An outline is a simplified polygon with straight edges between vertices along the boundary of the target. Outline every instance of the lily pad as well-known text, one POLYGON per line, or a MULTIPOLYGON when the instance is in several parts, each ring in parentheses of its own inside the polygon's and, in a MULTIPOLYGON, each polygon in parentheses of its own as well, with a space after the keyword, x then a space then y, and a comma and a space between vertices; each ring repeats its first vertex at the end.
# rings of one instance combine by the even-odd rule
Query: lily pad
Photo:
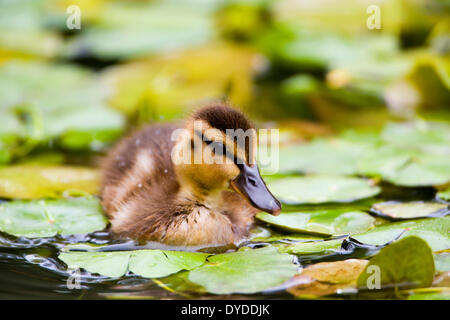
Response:
POLYGON ((190 272, 188 278, 191 281, 204 287, 208 292, 218 294, 245 293, 254 293, 266 290, 280 285, 293 276, 297 271, 297 266, 293 264, 291 255, 280 253, 274 247, 267 247, 265 248, 215 255, 208 258, 208 263, 190 272))
POLYGON ((450 250, 445 251, 447 252, 436 253, 434 256, 435 265, 436 271, 443 272, 449 272, 450 270, 450 250))
POLYGON ((375 219, 365 212, 359 211, 348 211, 342 209, 338 210, 325 210, 283 213, 278 216, 274 216, 263 212, 259 213, 256 217, 260 220, 282 229, 292 232, 307 233, 326 236, 359 233, 366 231, 374 226, 375 219))
POLYGON ((154 282, 162 288, 171 292, 174 292, 183 296, 187 298, 191 298, 185 294, 188 293, 207 293, 206 289, 199 285, 189 280, 188 278, 190 271, 182 271, 172 274, 165 278, 153 279, 154 282))
POLYGON ((432 284, 435 270, 432 251, 427 242, 418 237, 413 236, 409 236, 385 247, 378 254, 372 258, 366 268, 359 277, 357 283, 358 287, 371 289, 372 280, 374 276, 374 270, 378 270, 379 281, 381 288, 388 286, 392 286, 397 287, 401 286, 410 287, 427 287, 432 284))
POLYGON ((450 201, 450 188, 448 188, 448 189, 440 191, 436 194, 437 198, 442 199, 440 200, 450 201))
POLYGON ((85 194, 97 194, 99 186, 99 175, 98 170, 82 167, 68 166, 31 165, 17 165, 0 168, 0 197, 7 198, 33 199, 51 197, 59 197, 65 193, 75 192, 85 194))
POLYGON ((194 105, 201 104, 206 100, 215 100, 225 95, 236 105, 247 105, 252 96, 252 75, 258 71, 257 65, 251 62, 256 58, 255 53, 242 47, 224 44, 213 44, 180 52, 175 55, 158 55, 137 61, 133 61, 109 68, 103 75, 103 80, 114 88, 113 94, 108 103, 115 108, 129 115, 137 114, 139 122, 145 123, 164 120, 183 118, 194 105), (228 64, 227 69, 223 68, 224 64, 228 64), (160 83, 164 83, 163 88, 160 83), (198 73, 201 68, 202 72, 198 73))
POLYGON ((129 265, 130 271, 141 276, 151 278, 156 278, 163 277, 181 270, 191 270, 202 265, 203 265, 208 254, 189 252, 173 251, 151 250, 142 250, 133 253, 129 265))
POLYGON ((441 217, 450 214, 450 209, 448 205, 440 203, 432 202, 424 202, 420 201, 404 202, 388 201, 390 202, 375 203, 370 211, 382 217, 395 220, 411 219, 429 217, 441 217))
POLYGON ((358 178, 338 176, 306 176, 304 177, 290 177, 278 179, 268 182, 268 187, 277 198, 284 203, 293 205, 297 204, 314 203, 341 202, 349 202, 374 196, 378 194, 381 190, 378 186, 373 186, 371 182, 367 180, 358 178))
POLYGON ((99 24, 86 27, 86 31, 74 38, 66 49, 67 53, 71 56, 83 50, 87 50, 90 54, 103 59, 121 59, 146 56, 150 54, 161 53, 199 45, 204 43, 214 38, 215 34, 211 12, 211 6, 215 6, 213 1, 208 5, 200 6, 194 1, 158 1, 147 3, 138 2, 134 3, 108 3, 97 18, 99 24))
POLYGON ((342 261, 317 263, 302 270, 300 274, 289 280, 287 284, 288 288, 287 291, 296 296, 321 296, 333 294, 347 290, 356 290, 356 282, 359 276, 369 262, 368 260, 349 259, 342 261))
POLYGON ((440 288, 438 287, 436 288, 430 288, 413 290, 409 295, 407 299, 410 300, 450 300, 450 288, 448 287, 444 287, 440 288))
POLYGON ((389 123, 382 129, 381 136, 383 140, 393 145, 400 147, 408 146, 409 148, 413 148, 425 151, 425 152, 450 153, 450 125, 444 122, 437 122, 415 121, 417 122, 393 123, 389 123))
POLYGON ((66 263, 70 269, 82 268, 92 273, 97 273, 108 277, 117 278, 125 275, 128 271, 141 276, 149 278, 155 278, 164 277, 182 270, 189 270, 201 266, 205 261, 208 254, 188 252, 159 250, 135 250, 133 251, 95 252, 64 252, 60 254, 58 258, 66 263))
MULTIPOLYGON (((124 127, 125 119, 118 111, 109 108, 106 104, 110 89, 107 85, 97 80, 94 74, 80 67, 39 62, 26 62, 12 61, 0 66, 0 108, 5 112, 10 112, 17 120, 25 123, 29 129, 16 133, 21 138, 25 138, 28 144, 25 151, 29 152, 37 146, 53 141, 60 147, 73 150, 85 149, 98 150, 117 139, 124 127)), ((16 156, 21 156, 27 152, 23 152, 16 156)))
POLYGON ((329 174, 333 175, 340 174, 344 175, 357 173, 357 161, 366 149, 367 145, 363 143, 350 142, 342 139, 337 139, 327 140, 319 139, 304 145, 284 147, 280 149, 279 172, 284 173, 299 172, 303 173, 324 174, 329 174))
MULTIPOLYGON (((420 219, 407 221, 395 222, 378 226, 373 229, 363 233, 352 236, 357 240, 363 243, 373 245, 382 245, 391 241, 400 236, 404 237, 408 235, 413 235, 421 238, 426 241, 433 251, 445 250, 450 247, 450 237, 448 231, 450 228, 450 217, 443 217, 441 218, 436 218, 420 219)), ((338 252, 343 240, 339 239, 330 240, 292 244, 285 247, 279 247, 280 251, 298 255, 326 254, 338 252)))
POLYGON ((320 240, 324 240, 323 236, 318 235, 302 234, 285 234, 276 232, 270 229, 259 226, 251 230, 250 241, 253 242, 275 242, 279 241, 283 242, 283 240, 290 242, 306 242, 320 240))
POLYGON ((91 273, 97 273, 109 277, 116 278, 122 276, 127 272, 131 253, 126 251, 122 252, 63 252, 57 257, 65 263, 66 263, 69 269, 73 269, 82 268, 91 273))
POLYGON ((358 163, 358 167, 361 174, 380 177, 384 180, 400 186, 430 186, 444 184, 450 181, 450 165, 445 156, 441 154, 425 153, 419 151, 390 146, 385 146, 373 149, 365 153, 358 163))
POLYGON ((22 201, 18 200, 0 203, 0 230, 12 235, 32 238, 41 237, 49 237, 58 234, 68 235, 71 234, 83 234, 105 229, 108 220, 103 215, 101 206, 97 198, 71 198, 73 199, 43 200, 22 201))

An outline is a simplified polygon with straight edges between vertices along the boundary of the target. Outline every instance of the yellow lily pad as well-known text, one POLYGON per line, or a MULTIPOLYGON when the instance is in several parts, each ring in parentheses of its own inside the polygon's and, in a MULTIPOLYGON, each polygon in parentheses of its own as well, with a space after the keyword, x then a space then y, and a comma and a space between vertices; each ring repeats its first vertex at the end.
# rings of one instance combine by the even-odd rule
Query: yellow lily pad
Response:
POLYGON ((74 192, 78 194, 97 194, 99 186, 99 174, 98 170, 84 167, 68 166, 23 165, 13 165, 15 166, 4 167, 0 168, 0 198, 36 199, 40 198, 57 197, 74 192))

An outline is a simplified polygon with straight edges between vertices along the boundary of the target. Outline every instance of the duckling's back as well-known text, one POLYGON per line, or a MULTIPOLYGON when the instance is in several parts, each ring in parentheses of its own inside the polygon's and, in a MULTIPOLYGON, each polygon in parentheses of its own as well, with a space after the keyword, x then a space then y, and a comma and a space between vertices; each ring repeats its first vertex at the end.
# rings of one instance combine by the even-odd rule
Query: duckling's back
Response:
POLYGON ((175 194, 179 188, 171 158, 171 153, 174 143, 171 138, 172 133, 178 127, 174 125, 150 125, 123 140, 109 153, 102 166, 102 184, 101 188, 102 204, 110 218, 116 220, 114 224, 119 225, 118 220, 127 220, 128 226, 136 217, 125 216, 127 212, 136 212, 138 208, 129 208, 136 203, 140 203, 137 198, 146 194, 152 197, 155 202, 170 194, 175 194))

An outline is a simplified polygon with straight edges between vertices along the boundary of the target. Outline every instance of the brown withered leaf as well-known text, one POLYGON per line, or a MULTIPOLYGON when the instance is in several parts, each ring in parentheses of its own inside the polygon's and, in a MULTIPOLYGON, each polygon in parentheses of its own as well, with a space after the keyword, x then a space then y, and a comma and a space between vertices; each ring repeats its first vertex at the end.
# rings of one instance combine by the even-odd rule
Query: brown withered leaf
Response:
POLYGON ((298 275, 293 278, 289 281, 287 291, 296 296, 323 296, 336 293, 341 289, 355 288, 358 277, 367 265, 368 261, 369 260, 349 259, 343 261, 318 263, 307 267, 298 275))

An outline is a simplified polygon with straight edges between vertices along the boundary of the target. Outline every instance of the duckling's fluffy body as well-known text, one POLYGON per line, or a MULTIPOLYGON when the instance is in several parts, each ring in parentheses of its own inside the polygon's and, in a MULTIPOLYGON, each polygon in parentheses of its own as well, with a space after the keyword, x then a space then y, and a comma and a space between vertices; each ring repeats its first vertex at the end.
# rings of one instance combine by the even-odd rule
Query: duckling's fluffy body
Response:
MULTIPOLYGON (((119 236, 160 242, 169 245, 183 246, 212 245, 226 245, 238 242, 245 238, 253 222, 254 215, 259 211, 250 205, 242 196, 228 188, 228 182, 239 172, 230 167, 228 171, 222 166, 213 166, 208 169, 201 165, 182 171, 175 166, 172 160, 172 151, 177 141, 172 141, 172 132, 181 126, 169 125, 150 125, 120 142, 109 154, 104 163, 102 171, 102 204, 111 220, 111 231, 119 236), (221 182, 220 175, 222 171, 231 176, 221 182), (205 185, 209 180, 223 184, 223 186, 205 185), (200 180, 202 174, 207 175, 200 180)), ((205 124, 211 127, 226 126, 235 118, 243 123, 231 124, 236 127, 250 126, 246 119, 222 106, 205 110, 196 114, 196 119, 206 118, 205 124), (213 126, 214 119, 221 122, 213 126)))

